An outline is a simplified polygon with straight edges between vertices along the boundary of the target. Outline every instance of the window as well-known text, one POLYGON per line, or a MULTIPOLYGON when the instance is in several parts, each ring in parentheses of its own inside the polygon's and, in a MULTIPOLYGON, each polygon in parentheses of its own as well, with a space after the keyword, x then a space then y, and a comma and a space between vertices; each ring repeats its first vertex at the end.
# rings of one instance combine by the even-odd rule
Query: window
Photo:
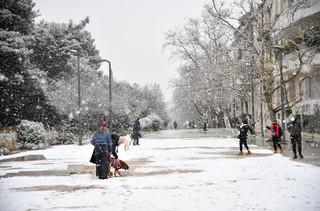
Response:
POLYGON ((275 10, 275 15, 278 14, 279 14, 278 11, 278 0, 275 0, 275 5, 274 3, 275 8, 274 12, 275 10))
POLYGON ((296 91, 295 80, 293 80, 289 82, 289 86, 287 90, 289 91, 289 101, 293 103, 294 101, 295 103, 296 97, 296 91))
POLYGON ((310 99, 320 99, 320 73, 319 75, 311 76, 309 79, 309 89, 310 99))
POLYGON ((242 58, 242 49, 238 49, 238 57, 237 55, 238 60, 241 60, 242 58))
POLYGON ((288 0, 288 7, 290 7, 294 4, 294 0, 288 0))

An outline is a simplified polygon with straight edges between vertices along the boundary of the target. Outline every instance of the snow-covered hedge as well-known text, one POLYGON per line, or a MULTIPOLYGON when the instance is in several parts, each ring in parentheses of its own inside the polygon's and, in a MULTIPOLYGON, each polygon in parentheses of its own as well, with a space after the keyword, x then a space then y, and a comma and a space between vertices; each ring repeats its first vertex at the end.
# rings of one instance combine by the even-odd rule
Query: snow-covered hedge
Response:
POLYGON ((76 141, 76 135, 73 133, 69 131, 64 131, 58 134, 58 135, 52 142, 53 145, 66 144, 74 144, 76 141))
POLYGON ((10 150, 7 149, 3 147, 1 147, 0 150, 0 156, 5 155, 9 155, 10 154, 10 150))
POLYGON ((161 125, 162 120, 161 119, 158 115, 154 114, 150 114, 150 115, 146 117, 141 119, 140 121, 141 129, 144 130, 150 131, 151 130, 155 131, 159 130, 159 129, 161 125))
POLYGON ((17 147, 20 149, 44 149, 48 147, 48 145, 45 141, 45 130, 43 124, 41 123, 26 120, 22 120, 19 126, 18 127, 18 140, 17 147))

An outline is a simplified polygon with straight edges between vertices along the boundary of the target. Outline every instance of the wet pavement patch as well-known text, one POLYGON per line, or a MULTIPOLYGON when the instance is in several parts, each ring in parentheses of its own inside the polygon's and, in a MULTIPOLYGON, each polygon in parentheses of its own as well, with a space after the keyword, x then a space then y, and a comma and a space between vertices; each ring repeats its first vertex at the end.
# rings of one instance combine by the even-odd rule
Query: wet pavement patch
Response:
POLYGON ((69 171, 65 171, 61 170, 62 171, 56 170, 46 170, 42 171, 21 171, 14 173, 8 173, 3 176, 0 176, 0 178, 4 178, 20 176, 32 176, 36 177, 41 176, 69 176, 70 174, 70 172, 69 171))
POLYGON ((104 187, 100 187, 92 185, 88 186, 77 186, 59 185, 55 185, 51 186, 32 186, 30 187, 14 188, 10 190, 21 191, 26 191, 24 192, 32 191, 51 191, 66 192, 70 192, 82 190, 95 189, 105 189, 104 187))
POLYGON ((204 171, 202 170, 185 170, 177 169, 174 169, 170 170, 163 170, 159 171, 145 172, 134 172, 130 171, 126 172, 121 172, 121 175, 126 176, 136 176, 140 177, 151 176, 166 175, 171 174, 175 174, 192 173, 200 173, 204 171))
POLYGON ((0 162, 8 162, 23 161, 29 161, 42 160, 46 160, 46 158, 41 154, 35 154, 33 155, 28 155, 16 157, 5 159, 0 160, 0 162))

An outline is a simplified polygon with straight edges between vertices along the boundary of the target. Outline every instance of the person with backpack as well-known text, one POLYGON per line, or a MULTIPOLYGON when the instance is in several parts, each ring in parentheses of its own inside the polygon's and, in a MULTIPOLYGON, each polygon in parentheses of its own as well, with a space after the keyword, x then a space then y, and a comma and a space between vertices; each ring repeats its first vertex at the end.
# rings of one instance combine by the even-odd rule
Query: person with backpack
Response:
POLYGON ((277 153, 277 145, 280 149, 281 153, 283 152, 283 149, 280 143, 281 139, 283 135, 283 133, 282 129, 279 125, 278 123, 277 125, 277 120, 273 120, 272 123, 271 127, 267 126, 266 128, 270 130, 271 130, 271 134, 274 148, 274 153, 277 153))
POLYGON ((242 148, 243 148, 242 145, 244 145, 247 150, 247 151, 246 155, 250 155, 251 153, 251 152, 248 147, 247 144, 247 135, 249 128, 248 123, 247 125, 247 121, 245 118, 242 122, 242 126, 238 121, 237 129, 239 130, 238 133, 237 139, 238 137, 239 139, 240 153, 239 151, 238 155, 243 155, 242 148))
POLYGON ((296 145, 298 145, 298 151, 300 158, 303 158, 302 151, 301 137, 301 133, 302 129, 300 121, 292 114, 289 117, 289 122, 287 126, 287 128, 290 134, 291 143, 294 156, 293 159, 297 159, 296 149, 296 145))

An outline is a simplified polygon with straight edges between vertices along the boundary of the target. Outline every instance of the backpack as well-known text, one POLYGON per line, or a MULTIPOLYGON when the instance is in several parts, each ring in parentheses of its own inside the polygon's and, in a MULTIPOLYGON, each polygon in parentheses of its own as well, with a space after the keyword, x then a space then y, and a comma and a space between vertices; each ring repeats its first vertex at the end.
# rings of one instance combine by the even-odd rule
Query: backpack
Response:
POLYGON ((247 126, 243 126, 238 130, 240 131, 239 138, 246 138, 247 137, 248 127, 247 126))

